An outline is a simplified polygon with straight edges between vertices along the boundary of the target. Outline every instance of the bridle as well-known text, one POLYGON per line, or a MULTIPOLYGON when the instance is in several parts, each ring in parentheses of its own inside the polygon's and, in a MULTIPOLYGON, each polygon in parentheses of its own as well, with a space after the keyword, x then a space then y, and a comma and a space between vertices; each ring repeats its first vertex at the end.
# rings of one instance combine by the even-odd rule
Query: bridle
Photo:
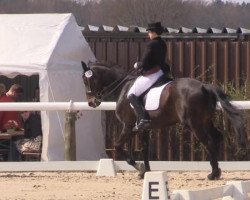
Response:
POLYGON ((93 73, 89 66, 92 63, 89 63, 88 66, 88 71, 85 72, 84 75, 86 82, 87 80, 87 86, 85 83, 85 85, 87 89, 86 94, 90 95, 91 96, 95 97, 95 101, 102 102, 102 100, 114 93, 124 82, 128 80, 128 76, 137 69, 131 68, 126 74, 119 79, 110 84, 102 90, 99 92, 94 91, 92 87, 91 88, 91 83, 90 79, 93 78, 93 73))
POLYGON ((95 101, 94 99, 95 103, 99 105, 101 101, 101 94, 99 92, 95 92, 92 88, 90 79, 92 78, 93 74, 92 70, 88 67, 86 73, 85 71, 83 75, 84 79, 85 81, 86 79, 87 84, 85 84, 86 90, 87 88, 86 95, 89 97, 94 97, 95 99, 95 101))

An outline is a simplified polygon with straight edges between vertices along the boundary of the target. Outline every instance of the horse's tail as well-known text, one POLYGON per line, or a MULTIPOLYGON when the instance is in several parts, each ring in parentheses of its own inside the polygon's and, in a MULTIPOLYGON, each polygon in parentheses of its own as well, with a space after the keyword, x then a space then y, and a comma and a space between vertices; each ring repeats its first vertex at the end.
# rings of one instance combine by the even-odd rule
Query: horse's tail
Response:
POLYGON ((204 85, 205 89, 212 92, 213 99, 216 98, 216 102, 220 102, 222 109, 226 112, 227 116, 228 117, 236 135, 237 142, 240 147, 246 148, 247 142, 247 135, 245 129, 245 122, 244 117, 241 111, 234 106, 229 102, 228 97, 223 91, 222 89, 216 86, 210 85, 204 85))

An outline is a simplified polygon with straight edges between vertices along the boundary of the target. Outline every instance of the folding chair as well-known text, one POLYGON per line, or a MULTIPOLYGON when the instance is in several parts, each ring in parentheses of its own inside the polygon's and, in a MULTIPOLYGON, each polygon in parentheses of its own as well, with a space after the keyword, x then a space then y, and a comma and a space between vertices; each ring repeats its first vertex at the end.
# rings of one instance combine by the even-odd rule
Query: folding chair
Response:
POLYGON ((25 152, 26 151, 22 152, 21 156, 21 160, 24 161, 40 161, 41 159, 41 152, 27 152, 29 151, 25 152))

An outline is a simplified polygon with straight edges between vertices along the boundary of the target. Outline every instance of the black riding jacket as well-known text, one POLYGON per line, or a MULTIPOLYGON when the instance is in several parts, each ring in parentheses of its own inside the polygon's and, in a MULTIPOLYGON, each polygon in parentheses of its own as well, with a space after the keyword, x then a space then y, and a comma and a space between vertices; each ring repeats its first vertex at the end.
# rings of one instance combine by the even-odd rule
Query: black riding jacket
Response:
POLYGON ((147 71, 157 66, 160 66, 164 73, 166 74, 170 72, 170 68, 169 67, 166 63, 166 55, 167 51, 165 42, 163 41, 161 37, 157 37, 148 42, 142 58, 142 61, 139 66, 143 71, 147 71))

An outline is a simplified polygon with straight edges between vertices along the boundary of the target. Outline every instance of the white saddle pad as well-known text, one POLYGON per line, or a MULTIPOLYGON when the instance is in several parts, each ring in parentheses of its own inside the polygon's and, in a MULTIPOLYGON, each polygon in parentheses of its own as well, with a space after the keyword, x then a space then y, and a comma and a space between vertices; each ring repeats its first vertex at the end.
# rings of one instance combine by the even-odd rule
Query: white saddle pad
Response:
POLYGON ((165 87, 167 85, 170 83, 171 83, 171 81, 159 87, 157 87, 150 89, 151 90, 147 93, 146 98, 145 105, 145 109, 149 111, 152 110, 157 110, 159 106, 160 98, 162 91, 165 87))

